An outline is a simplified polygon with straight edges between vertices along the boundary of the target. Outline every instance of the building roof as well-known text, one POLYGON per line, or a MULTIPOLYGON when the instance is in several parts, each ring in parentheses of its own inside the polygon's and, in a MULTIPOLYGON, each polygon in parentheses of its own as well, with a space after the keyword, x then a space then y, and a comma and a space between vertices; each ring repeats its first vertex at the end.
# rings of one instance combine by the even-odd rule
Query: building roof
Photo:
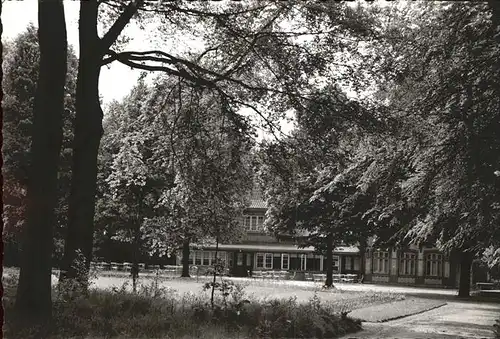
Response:
MULTIPOLYGON (((219 250, 224 251, 240 250, 245 251, 275 252, 302 253, 310 253, 314 252, 314 247, 310 246, 311 247, 299 248, 298 246, 291 244, 243 244, 219 244, 219 250)), ((348 254, 358 254, 360 250, 356 247, 350 246, 343 246, 341 247, 336 247, 334 250, 335 253, 348 254)), ((215 249, 215 245, 205 246, 205 249, 215 249)))
POLYGON ((260 209, 267 209, 267 204, 265 200, 264 199, 262 191, 258 186, 258 185, 254 184, 250 194, 250 204, 247 208, 260 209))
POLYGON ((267 209, 267 205, 266 201, 265 201, 261 199, 252 199, 250 202, 250 206, 249 204, 248 208, 263 209, 267 209))

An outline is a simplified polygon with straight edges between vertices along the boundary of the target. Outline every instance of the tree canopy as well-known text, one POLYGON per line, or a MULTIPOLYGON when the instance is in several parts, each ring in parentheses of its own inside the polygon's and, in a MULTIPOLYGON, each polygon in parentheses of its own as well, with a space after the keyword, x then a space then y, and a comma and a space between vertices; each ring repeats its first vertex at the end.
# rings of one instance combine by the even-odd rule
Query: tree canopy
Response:
POLYGON ((107 231, 122 240, 134 238, 130 231, 135 229, 139 234, 145 250, 151 254, 165 255, 177 250, 186 239, 192 242, 218 238, 222 240, 237 237, 240 229, 238 221, 248 198, 248 192, 251 185, 251 165, 247 159, 253 143, 248 123, 224 105, 224 101, 214 92, 186 87, 172 77, 159 77, 151 87, 141 81, 123 102, 112 105, 106 125, 120 126, 106 131, 102 146, 102 155, 106 162, 101 165, 106 176, 102 177, 98 216, 105 222, 119 220, 116 229, 107 231), (132 228, 122 227, 128 223, 132 228), (166 91, 172 94, 165 96, 166 91))

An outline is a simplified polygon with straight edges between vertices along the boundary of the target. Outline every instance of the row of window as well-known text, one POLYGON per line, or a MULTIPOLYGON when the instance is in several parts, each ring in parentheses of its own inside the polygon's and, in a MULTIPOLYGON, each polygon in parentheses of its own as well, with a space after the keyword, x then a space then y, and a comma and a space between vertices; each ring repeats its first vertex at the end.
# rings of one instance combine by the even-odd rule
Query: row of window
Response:
MULTIPOLYGON (((259 269, 281 269, 286 270, 290 269, 290 255, 287 253, 257 253, 255 267, 259 269), (281 260, 273 260, 273 257, 279 257, 281 260)), ((434 253, 429 253, 424 256, 425 264, 425 275, 433 277, 441 277, 443 273, 443 258, 442 254, 434 253)), ((416 253, 402 253, 399 258, 398 274, 412 276, 416 275, 417 259, 416 253)), ((390 268, 390 257, 389 252, 381 251, 375 251, 372 257, 372 272, 379 274, 389 274, 390 268)), ((213 264, 215 260, 215 251, 190 251, 189 262, 190 265, 201 265, 208 266, 213 264)), ((359 258, 346 256, 344 269, 348 271, 351 270, 359 270, 359 258)), ((311 260, 305 253, 298 256, 299 262, 294 265, 297 269, 306 270, 308 265, 308 259, 311 260)), ((333 256, 333 264, 334 270, 339 270, 339 256, 333 256)), ((218 257, 226 262, 227 259, 227 252, 219 252, 218 257)), ((237 257, 238 265, 242 265, 242 256, 241 254, 237 257)), ((247 256, 247 265, 251 265, 251 261, 250 256, 247 256)))
MULTIPOLYGON (((272 269, 273 267, 273 254, 271 253, 257 253, 256 258, 256 268, 272 269)), ((282 266, 283 268, 283 261, 287 262, 286 263, 286 269, 288 269, 289 258, 289 254, 282 254, 281 256, 281 260, 282 266)))
MULTIPOLYGON (((261 269, 279 269, 286 270, 290 269, 291 259, 289 253, 284 253, 280 254, 276 253, 256 253, 256 268, 261 269), (272 259, 276 257, 280 257, 280 261, 272 259), (279 263, 281 267, 274 267, 279 263)), ((300 263, 293 265, 292 269, 307 270, 307 268, 314 270, 321 269, 317 267, 320 260, 320 257, 312 258, 304 253, 297 256, 300 263)), ((345 261, 344 270, 350 271, 351 270, 360 270, 360 257, 354 257, 346 256, 345 261)), ((333 270, 338 272, 339 268, 340 257, 334 254, 333 259, 333 270)))
POLYGON ((245 229, 249 231, 262 231, 263 229, 264 216, 260 215, 247 215, 243 217, 245 229))
MULTIPOLYGON (((424 256, 425 264, 425 276, 441 277, 443 273, 443 259, 442 254, 434 253, 429 253, 424 256)), ((410 253, 402 253, 399 258, 399 275, 416 275, 416 267, 417 257, 416 253, 410 253)), ((390 269, 389 264, 389 252, 379 251, 373 252, 372 271, 373 273, 388 274, 390 269)))
MULTIPOLYGON (((198 265, 209 266, 214 264, 215 262, 215 251, 190 251, 189 260, 189 264, 192 265, 198 265)), ((218 258, 224 260, 225 262, 226 258, 226 253, 224 252, 218 252, 218 258)))
MULTIPOLYGON (((289 253, 275 254, 281 258, 280 263, 280 267, 274 267, 275 265, 273 259, 274 253, 256 253, 256 269, 279 269, 286 270, 290 269, 290 257, 289 253)), ((307 262, 307 257, 304 253, 299 256, 300 262, 300 270, 306 270, 307 262)))

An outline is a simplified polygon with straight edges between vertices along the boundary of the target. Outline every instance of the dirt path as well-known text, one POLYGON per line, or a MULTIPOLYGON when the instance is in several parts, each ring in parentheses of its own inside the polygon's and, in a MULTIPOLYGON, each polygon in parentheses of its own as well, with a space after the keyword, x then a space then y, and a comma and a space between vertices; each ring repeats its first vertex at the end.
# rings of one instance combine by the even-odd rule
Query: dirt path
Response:
POLYGON ((445 306, 419 314, 383 323, 362 323, 365 330, 359 333, 345 336, 341 339, 373 339, 378 338, 397 339, 444 339, 459 338, 470 339, 493 338, 492 326, 495 322, 495 320, 500 318, 500 305, 491 303, 463 302, 456 302, 448 300, 445 306))

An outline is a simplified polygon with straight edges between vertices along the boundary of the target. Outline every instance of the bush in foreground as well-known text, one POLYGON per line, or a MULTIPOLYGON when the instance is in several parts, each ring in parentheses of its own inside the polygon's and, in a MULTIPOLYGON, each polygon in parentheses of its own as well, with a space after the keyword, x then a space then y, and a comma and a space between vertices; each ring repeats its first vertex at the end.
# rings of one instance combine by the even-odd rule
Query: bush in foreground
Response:
POLYGON ((359 321, 353 320, 333 309, 321 304, 320 300, 316 296, 307 303, 298 303, 295 299, 277 300, 247 300, 242 287, 227 281, 222 293, 218 293, 213 307, 205 294, 185 294, 181 296, 170 290, 160 288, 154 283, 150 286, 142 287, 138 293, 132 293, 127 290, 127 286, 112 290, 91 290, 87 296, 75 295, 71 297, 59 291, 54 291, 53 320, 42 329, 31 328, 22 322, 23 316, 14 313, 13 304, 14 297, 4 300, 4 306, 6 311, 5 338, 33 338, 104 337, 155 338, 215 338, 228 337, 251 338, 331 338, 360 330, 361 326, 359 321))

